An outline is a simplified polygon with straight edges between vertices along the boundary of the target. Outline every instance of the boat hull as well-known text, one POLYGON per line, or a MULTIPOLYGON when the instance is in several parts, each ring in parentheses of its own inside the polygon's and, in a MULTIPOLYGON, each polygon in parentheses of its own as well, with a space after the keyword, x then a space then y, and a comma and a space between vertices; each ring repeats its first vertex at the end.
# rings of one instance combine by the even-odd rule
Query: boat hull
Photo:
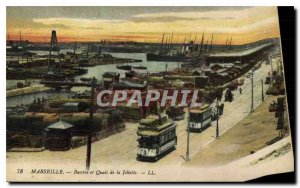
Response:
POLYGON ((193 62, 197 61, 197 58, 195 58, 184 56, 175 56, 163 55, 159 55, 155 54, 147 53, 147 61, 161 61, 178 62, 193 62))

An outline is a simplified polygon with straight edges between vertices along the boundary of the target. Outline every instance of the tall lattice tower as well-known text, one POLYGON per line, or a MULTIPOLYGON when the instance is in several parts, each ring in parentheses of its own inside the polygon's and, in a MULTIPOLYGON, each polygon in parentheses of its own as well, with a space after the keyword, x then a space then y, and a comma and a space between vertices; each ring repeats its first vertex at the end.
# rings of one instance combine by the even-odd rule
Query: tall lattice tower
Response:
POLYGON ((51 39, 51 48, 54 49, 52 48, 57 49, 57 40, 56 31, 54 30, 52 30, 51 39))
POLYGON ((52 61, 51 59, 52 51, 57 51, 58 53, 57 37, 56 32, 57 31, 53 30, 52 29, 51 38, 49 53, 48 66, 48 70, 53 72, 57 72, 57 66, 55 64, 55 60, 53 64, 51 61, 52 61))

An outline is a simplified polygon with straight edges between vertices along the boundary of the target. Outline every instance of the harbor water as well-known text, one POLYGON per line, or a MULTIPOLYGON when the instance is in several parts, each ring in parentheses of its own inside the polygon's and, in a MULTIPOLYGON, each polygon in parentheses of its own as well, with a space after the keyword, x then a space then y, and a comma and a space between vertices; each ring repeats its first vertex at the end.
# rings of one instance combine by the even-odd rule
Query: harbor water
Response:
MULTIPOLYGON (((148 70, 143 70, 133 69, 137 72, 141 72, 145 73, 147 72, 151 73, 154 72, 158 72, 168 70, 174 70, 183 63, 173 62, 165 62, 151 61, 147 61, 145 53, 110 53, 112 56, 122 58, 129 58, 142 60, 142 62, 130 63, 130 65, 135 66, 140 66, 138 65, 146 66, 148 70)), ((90 89, 86 87, 74 87, 69 91, 51 91, 45 92, 35 93, 19 96, 7 98, 7 107, 12 106, 23 104, 27 104, 31 103, 34 99, 34 97, 39 98, 43 98, 63 97, 74 96, 75 92, 88 90, 90 89)), ((94 77, 101 81, 103 72, 114 72, 118 71, 123 78, 126 71, 117 69, 115 64, 107 64, 105 65, 99 65, 91 67, 87 67, 88 71, 86 74, 74 77, 78 82, 82 78, 89 78, 94 77)), ((24 82, 24 80, 6 80, 7 88, 11 87, 18 82, 24 82)), ((27 80, 34 84, 38 84, 40 80, 27 80)))

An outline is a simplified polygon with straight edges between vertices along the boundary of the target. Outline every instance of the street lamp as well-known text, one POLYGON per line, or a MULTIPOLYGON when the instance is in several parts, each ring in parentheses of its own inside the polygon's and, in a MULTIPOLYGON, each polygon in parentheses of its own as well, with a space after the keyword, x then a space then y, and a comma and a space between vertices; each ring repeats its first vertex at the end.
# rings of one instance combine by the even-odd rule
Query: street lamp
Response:
POLYGON ((254 112, 253 97, 253 79, 254 71, 252 68, 252 72, 251 72, 247 74, 249 75, 245 76, 251 80, 251 107, 250 112, 254 112))
POLYGON ((261 79, 262 93, 262 102, 264 102, 264 94, 263 83, 263 79, 261 79))
POLYGON ((272 58, 269 58, 270 63, 271 67, 271 82, 270 86, 273 86, 273 63, 272 58))
POLYGON ((92 134, 93 117, 94 107, 94 100, 96 80, 95 77, 93 77, 91 85, 91 99, 90 97, 91 102, 89 118, 88 125, 88 133, 87 146, 86 163, 86 169, 89 170, 90 168, 91 156, 91 152, 92 134))
POLYGON ((218 98, 216 104, 217 113, 217 117, 216 121, 217 119, 216 132, 216 139, 220 138, 219 137, 219 107, 220 109, 218 98))
POLYGON ((189 155, 189 146, 190 132, 190 106, 188 106, 188 112, 187 127, 187 147, 185 160, 188 161, 190 160, 189 155))

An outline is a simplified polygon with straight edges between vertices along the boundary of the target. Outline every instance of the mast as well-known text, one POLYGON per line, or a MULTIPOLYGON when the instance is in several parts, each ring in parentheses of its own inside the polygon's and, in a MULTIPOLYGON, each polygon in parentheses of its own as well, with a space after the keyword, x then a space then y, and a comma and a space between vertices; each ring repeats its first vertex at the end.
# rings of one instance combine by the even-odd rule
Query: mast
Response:
POLYGON ((225 45, 225 48, 227 48, 228 42, 228 37, 227 37, 225 45))
POLYGON ((21 43, 22 38, 21 35, 21 30, 19 33, 19 46, 20 48, 22 44, 21 43))
POLYGON ((211 41, 210 45, 210 49, 209 49, 211 53, 212 49, 212 45, 213 41, 214 33, 212 33, 211 41))
POLYGON ((21 43, 21 31, 19 31, 19 39, 18 52, 18 63, 20 59, 20 55, 21 43))
POLYGON ((77 46, 76 47, 77 41, 75 41, 73 54, 75 55, 76 50, 77 46))
POLYGON ((186 52, 185 51, 186 45, 185 47, 186 36, 186 34, 184 39, 182 49, 183 47, 182 53, 186 52))
POLYGON ((9 33, 7 33, 7 45, 9 45, 9 33))
POLYGON ((201 56, 202 52, 203 45, 204 37, 204 32, 203 32, 200 46, 199 56, 201 56))
POLYGON ((169 52, 170 46, 171 37, 169 35, 167 45, 167 49, 169 52))
POLYGON ((168 45, 168 37, 166 37, 166 39, 164 49, 164 54, 166 52, 168 45))
POLYGON ((161 42, 160 51, 162 51, 162 49, 164 41, 164 32, 162 38, 161 42))
POLYGON ((87 55, 87 59, 89 56, 89 46, 90 44, 88 42, 86 57, 87 55))
POLYGON ((173 45, 172 47, 173 39, 173 31, 172 33, 170 43, 170 49, 172 49, 173 45))
POLYGON ((208 45, 209 43, 208 39, 207 39, 204 52, 206 53, 208 49, 208 45))

